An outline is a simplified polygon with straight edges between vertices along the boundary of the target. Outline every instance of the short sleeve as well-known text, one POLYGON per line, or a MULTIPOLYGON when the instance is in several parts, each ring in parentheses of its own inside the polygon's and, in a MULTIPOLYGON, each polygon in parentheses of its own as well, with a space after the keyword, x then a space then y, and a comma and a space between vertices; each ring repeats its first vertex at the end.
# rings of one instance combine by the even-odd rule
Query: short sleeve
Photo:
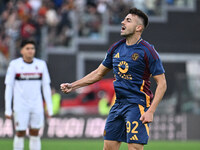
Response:
POLYGON ((149 68, 150 72, 152 75, 153 76, 165 73, 164 66, 163 68, 162 62, 158 53, 156 52, 155 54, 157 55, 153 56, 151 55, 149 59, 149 68))
POLYGON ((5 79, 5 84, 8 85, 13 85, 15 80, 15 70, 13 61, 11 61, 8 67, 5 79))
POLYGON ((113 68, 112 63, 112 53, 111 52, 113 51, 109 50, 111 51, 108 51, 102 63, 104 66, 110 69, 112 69, 113 68))

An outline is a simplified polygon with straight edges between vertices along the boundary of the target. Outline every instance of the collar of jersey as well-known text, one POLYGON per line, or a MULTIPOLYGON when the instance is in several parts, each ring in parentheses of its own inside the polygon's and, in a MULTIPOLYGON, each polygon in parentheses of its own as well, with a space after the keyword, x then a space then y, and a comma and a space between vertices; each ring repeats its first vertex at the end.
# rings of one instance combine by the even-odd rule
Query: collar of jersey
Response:
MULTIPOLYGON (((142 40, 141 36, 140 38, 135 44, 131 45, 126 45, 126 47, 136 47, 142 40)), ((125 44, 126 44, 126 43, 125 42, 125 44)))
POLYGON ((32 64, 33 63, 34 59, 34 57, 32 61, 32 62, 28 62, 24 61, 23 57, 22 56, 22 61, 27 64, 32 64))

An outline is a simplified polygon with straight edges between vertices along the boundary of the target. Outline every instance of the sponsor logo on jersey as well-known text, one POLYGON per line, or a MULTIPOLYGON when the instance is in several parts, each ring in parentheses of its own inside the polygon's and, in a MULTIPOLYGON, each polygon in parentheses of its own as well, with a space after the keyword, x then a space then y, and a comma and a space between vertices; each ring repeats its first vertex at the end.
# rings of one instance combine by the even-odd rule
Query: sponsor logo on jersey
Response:
POLYGON ((121 61, 118 65, 119 71, 122 73, 126 73, 128 70, 129 66, 127 62, 125 61, 121 61))
POLYGON ((42 73, 17 73, 15 77, 16 80, 41 80, 42 78, 42 73))
POLYGON ((125 74, 128 72, 129 66, 127 62, 125 61, 121 61, 118 65, 119 72, 118 73, 119 76, 124 79, 131 80, 132 80, 132 76, 129 74, 125 74))
POLYGON ((135 62, 139 57, 139 54, 138 53, 134 53, 132 56, 132 58, 135 62))

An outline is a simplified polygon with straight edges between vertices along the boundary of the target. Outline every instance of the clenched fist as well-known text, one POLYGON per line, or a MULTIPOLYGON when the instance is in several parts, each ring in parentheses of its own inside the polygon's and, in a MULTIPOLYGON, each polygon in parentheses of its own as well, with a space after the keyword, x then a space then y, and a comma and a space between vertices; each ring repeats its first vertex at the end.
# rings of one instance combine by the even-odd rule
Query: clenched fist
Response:
POLYGON ((60 88, 62 92, 67 94, 68 93, 72 91, 72 84, 68 83, 62 83, 60 86, 60 88))

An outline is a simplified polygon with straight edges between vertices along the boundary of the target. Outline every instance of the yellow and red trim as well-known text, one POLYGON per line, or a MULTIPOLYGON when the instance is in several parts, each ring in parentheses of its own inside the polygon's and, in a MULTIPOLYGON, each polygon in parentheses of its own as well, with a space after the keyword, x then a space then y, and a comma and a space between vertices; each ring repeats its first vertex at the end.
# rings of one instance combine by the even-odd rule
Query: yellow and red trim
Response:
MULTIPOLYGON (((144 113, 144 107, 143 106, 138 104, 140 111, 141 115, 145 114, 144 113)), ((149 135, 149 128, 146 122, 145 125, 144 123, 147 133, 148 137, 149 135)))
POLYGON ((142 87, 141 85, 140 91, 145 94, 146 98, 146 107, 150 107, 150 96, 145 93, 144 90, 145 80, 143 80, 142 87))

